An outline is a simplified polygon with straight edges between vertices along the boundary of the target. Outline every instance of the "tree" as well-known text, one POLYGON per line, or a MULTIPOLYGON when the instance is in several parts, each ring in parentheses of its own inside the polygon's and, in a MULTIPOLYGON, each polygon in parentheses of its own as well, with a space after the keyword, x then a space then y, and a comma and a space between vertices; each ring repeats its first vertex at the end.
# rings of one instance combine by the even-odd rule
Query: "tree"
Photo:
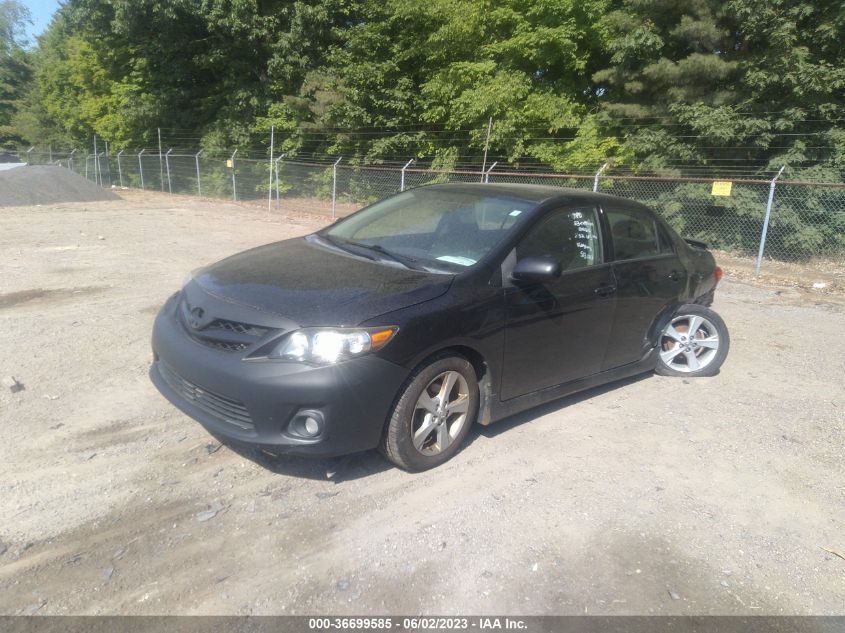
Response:
POLYGON ((593 75, 603 93, 602 108, 608 130, 626 137, 626 143, 641 168, 667 168, 700 165, 718 165, 724 173, 738 166, 766 172, 787 159, 795 168, 807 161, 842 160, 830 132, 834 130, 845 106, 845 69, 841 64, 843 49, 840 35, 845 24, 845 6, 840 3, 814 3, 801 0, 730 0, 698 0, 689 4, 664 0, 625 0, 602 19, 609 64, 593 75))
POLYGON ((595 26, 607 3, 603 0, 576 2, 568 0, 509 0, 502 2, 467 0, 434 0, 422 3, 411 0, 390 0, 386 2, 363 1, 350 25, 341 31, 342 44, 332 51, 327 66, 310 74, 303 91, 316 104, 314 120, 323 126, 350 129, 335 135, 329 150, 357 154, 376 161, 412 156, 435 156, 441 165, 479 158, 485 143, 488 118, 494 118, 491 148, 510 160, 539 159, 558 167, 595 165, 594 148, 601 147, 606 156, 620 149, 617 143, 595 137, 588 110, 595 101, 590 79, 600 41, 595 26), (393 130, 377 139, 354 130, 393 130))
POLYGON ((30 14, 27 8, 15 0, 1 0, 0 5, 0 143, 6 145, 23 143, 24 139, 18 130, 12 127, 13 119, 20 109, 25 92, 31 81, 31 70, 29 56, 26 50, 27 41, 25 37, 26 25, 31 22, 30 14))
POLYGON ((335 16, 344 14, 345 1, 204 0, 200 2, 152 0, 70 0, 41 43, 36 83, 47 105, 49 123, 78 142, 94 133, 112 140, 115 147, 150 143, 157 127, 165 128, 165 136, 184 146, 201 146, 210 151, 240 147, 247 151, 264 132, 262 120, 279 116, 278 103, 298 94, 304 74, 321 63, 323 52, 328 48, 335 16))
MULTIPOLYGON (((559 170, 592 171, 609 158, 619 165, 674 174, 716 167, 723 173, 770 173, 772 166, 814 167, 836 178, 845 159, 839 123, 845 108, 845 68, 842 64, 845 4, 790 0, 519 0, 68 0, 30 58, 34 73, 23 114, 14 120, 32 136, 87 143, 93 133, 109 139, 115 147, 151 145, 160 126, 168 144, 219 152, 263 153, 270 125, 279 130, 282 150, 300 155, 338 153, 366 163, 431 157, 440 166, 480 163, 489 118, 493 117, 490 156, 522 165, 539 164, 559 170)), ((8 65, 3 78, 7 126, 19 85, 28 81, 25 68, 8 65)), ((7 42, 20 37, 20 27, 10 28, 7 42)), ((20 14, 10 11, 8 24, 20 24, 20 14)))

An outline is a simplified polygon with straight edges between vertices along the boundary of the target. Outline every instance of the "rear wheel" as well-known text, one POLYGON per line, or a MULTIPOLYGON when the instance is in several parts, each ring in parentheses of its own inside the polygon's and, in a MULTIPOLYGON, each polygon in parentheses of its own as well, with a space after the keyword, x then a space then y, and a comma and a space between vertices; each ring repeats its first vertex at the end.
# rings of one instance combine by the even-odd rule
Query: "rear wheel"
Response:
POLYGON ((730 344, 728 330, 720 316, 710 309, 700 305, 689 304, 682 306, 661 333, 659 343, 659 358, 656 373, 667 376, 711 376, 716 375, 727 356, 730 344))
POLYGON ((403 469, 414 472, 435 467, 450 459, 459 449, 477 415, 479 398, 477 380, 474 368, 465 358, 457 356, 441 356, 416 371, 406 383, 402 393, 394 408, 382 441, 381 450, 391 462, 403 469))

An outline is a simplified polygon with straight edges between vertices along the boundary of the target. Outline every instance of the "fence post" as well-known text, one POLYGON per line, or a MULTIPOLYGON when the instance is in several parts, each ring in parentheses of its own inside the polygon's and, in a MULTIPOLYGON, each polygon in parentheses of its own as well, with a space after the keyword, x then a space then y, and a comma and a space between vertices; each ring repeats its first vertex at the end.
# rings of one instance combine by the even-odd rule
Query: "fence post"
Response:
POLYGON ((274 172, 273 167, 274 145, 274 126, 271 125, 270 150, 269 173, 268 198, 268 214, 272 208, 273 184, 273 178, 274 172))
POLYGON ((759 276, 764 252, 773 201, 776 186, 776 182, 786 167, 783 165, 770 183, 770 187, 764 221, 756 264, 755 276, 759 276))
POLYGON ((200 150, 195 156, 196 171, 197 181, 197 189, 198 197, 202 197, 200 169, 199 158, 203 150, 200 150))
POLYGON ((158 154, 160 166, 160 175, 161 191, 164 192, 164 177, 162 157, 162 149, 160 128, 157 128, 158 140, 158 154))
POLYGON ((596 173, 595 175, 593 187, 593 193, 598 191, 599 180, 601 175, 608 165, 606 162, 596 173))
POLYGON ((97 146, 97 138, 95 134, 93 138, 93 142, 94 154, 93 152, 94 163, 93 167, 94 171, 94 176, 95 184, 101 184, 100 180, 98 176, 99 170, 99 164, 97 146))
POLYGON ((70 154, 68 159, 70 171, 74 171, 73 164, 73 156, 77 149, 73 149, 70 154))
POLYGON ((122 153, 126 150, 122 149, 118 152, 117 156, 117 160, 119 175, 119 184, 122 189, 123 187, 121 157, 122 153))
POLYGON ((106 172, 110 188, 112 185, 112 178, 110 168, 109 145, 107 141, 104 141, 105 149, 104 153, 106 165, 106 172))
POLYGON ((49 144, 48 147, 49 159, 49 161, 52 165, 53 160, 52 153, 52 144, 49 144))
POLYGON ((283 159, 286 155, 286 153, 282 153, 275 161, 275 182, 276 204, 276 208, 279 209, 280 207, 280 196, 279 173, 279 161, 283 159))
POLYGON ((481 172, 481 177, 480 182, 484 183, 484 176, 486 172, 486 166, 487 156, 489 147, 489 143, 492 127, 492 115, 489 119, 485 143, 484 148, 484 155, 482 167, 481 172))
POLYGON ((168 188, 168 192, 172 195, 172 187, 170 171, 169 164, 169 156, 172 151, 171 147, 165 155, 165 159, 166 169, 168 188))
POLYGON ((400 188, 400 192, 403 192, 405 188, 405 174, 406 170, 414 161, 413 157, 405 164, 401 170, 400 188))
POLYGON ((30 153, 35 149, 34 145, 27 150, 27 157, 26 162, 29 166, 31 163, 31 158, 30 153))
POLYGON ((89 157, 86 153, 85 160, 85 178, 88 179, 88 169, 89 157))
POLYGON ((232 177, 233 197, 233 201, 237 201, 236 185, 235 164, 235 157, 238 151, 237 148, 231 156, 230 160, 232 171, 232 177))
POLYGON ((494 169, 498 162, 499 161, 494 161, 490 168, 485 172, 485 176, 484 183, 487 184, 489 183, 489 178, 490 172, 494 169))
MULTIPOLYGON (((100 186, 103 187, 102 164, 100 158, 106 154, 101 151, 97 157, 97 164, 99 172, 100 186)), ((108 172, 108 159, 106 155, 107 174, 108 172)), ((110 180, 110 175, 109 178, 110 180)))
POLYGON ((139 165, 140 179, 142 190, 146 190, 145 189, 142 160, 142 156, 146 149, 143 149, 139 152, 138 157, 139 165))
POLYGON ((337 166, 341 161, 343 157, 339 157, 333 165, 333 172, 332 195, 332 219, 336 219, 336 194, 337 172, 337 166))

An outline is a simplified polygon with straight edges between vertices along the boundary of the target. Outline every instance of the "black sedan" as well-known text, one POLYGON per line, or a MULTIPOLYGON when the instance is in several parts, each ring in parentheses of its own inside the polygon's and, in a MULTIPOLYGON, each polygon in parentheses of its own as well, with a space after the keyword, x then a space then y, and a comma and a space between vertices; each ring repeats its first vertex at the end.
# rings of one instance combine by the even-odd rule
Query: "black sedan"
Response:
POLYGON ((152 380, 165 397, 216 435, 270 451, 330 456, 379 447, 392 463, 414 472, 439 465, 455 454, 474 422, 484 424, 586 388, 649 371, 675 376, 713 376, 728 354, 729 336, 721 317, 709 309, 721 272, 703 243, 681 239, 665 222, 640 203, 610 196, 542 186, 449 184, 413 189, 373 204, 317 233, 248 250, 202 269, 165 303, 154 324, 152 380))

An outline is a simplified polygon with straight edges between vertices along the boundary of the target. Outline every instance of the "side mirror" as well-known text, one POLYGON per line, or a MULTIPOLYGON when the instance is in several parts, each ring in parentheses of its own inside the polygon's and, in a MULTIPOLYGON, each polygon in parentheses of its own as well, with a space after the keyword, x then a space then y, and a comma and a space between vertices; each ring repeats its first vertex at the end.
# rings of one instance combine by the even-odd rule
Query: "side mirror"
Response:
POLYGON ((518 261, 511 274, 511 279, 515 281, 536 282, 541 282, 550 281, 560 276, 562 272, 562 267, 560 262, 550 257, 527 257, 518 261))

